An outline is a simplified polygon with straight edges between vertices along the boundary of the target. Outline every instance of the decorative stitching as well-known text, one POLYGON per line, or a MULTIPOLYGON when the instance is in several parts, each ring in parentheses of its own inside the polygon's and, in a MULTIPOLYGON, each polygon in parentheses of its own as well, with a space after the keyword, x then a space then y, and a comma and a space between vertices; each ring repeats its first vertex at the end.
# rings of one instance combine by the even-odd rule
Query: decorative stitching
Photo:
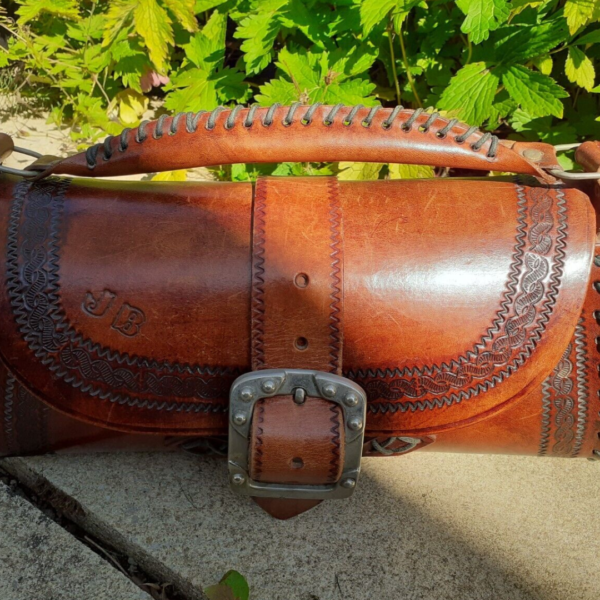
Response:
POLYGON ((337 185, 337 179, 330 179, 328 186, 330 207, 329 211, 331 260, 331 283, 329 328, 330 332, 330 359, 329 364, 331 373, 337 373, 341 368, 341 358, 343 339, 342 307, 343 291, 343 240, 341 232, 342 224, 342 214, 337 185))
POLYGON ((368 409, 373 413, 400 412, 439 408, 466 400, 500 383, 524 364, 534 350, 544 331, 556 302, 563 271, 568 223, 566 198, 561 190, 556 190, 558 225, 554 244, 550 233, 555 225, 551 211, 553 198, 548 187, 525 188, 519 182, 517 186, 518 204, 518 222, 515 251, 504 302, 493 325, 473 350, 449 363, 421 368, 349 370, 344 374, 365 388, 371 402, 368 409), (420 398, 429 394, 436 397, 424 400, 396 402, 405 397, 420 398), (554 260, 551 268, 547 256, 554 246, 554 260), (525 237, 527 213, 532 222, 529 232, 525 237), (544 281, 550 273, 546 291, 544 281), (533 201, 531 208, 527 210, 530 197, 533 201), (510 308, 516 313, 508 318, 510 308), (381 399, 395 402, 375 402, 381 399), (453 388, 460 391, 448 394, 453 388), (530 246, 525 250, 525 239, 530 246), (494 372, 500 366, 502 370, 494 372))
POLYGON ((577 400, 578 404, 577 419, 578 419, 575 439, 575 443, 571 457, 577 457, 581 450, 584 438, 587 423, 589 390, 588 385, 588 356, 585 332, 585 318, 581 316, 575 330, 576 373, 577 387, 577 400))
MULTIPOLYGON (((196 133, 201 120, 205 121, 204 128, 209 131, 214 130, 219 113, 230 113, 221 120, 226 131, 234 128, 239 113, 244 110, 248 111, 242 125, 247 128, 253 127, 256 112, 260 110, 264 115, 261 123, 265 127, 270 127, 274 121, 274 114, 277 109, 282 108, 280 104, 276 103, 267 108, 259 109, 256 105, 246 109, 239 104, 230 110, 220 105, 209 113, 206 111, 179 113, 172 117, 162 115, 157 121, 143 121, 136 130, 126 129, 118 136, 117 149, 121 154, 128 149, 130 132, 133 132, 136 143, 143 143, 148 137, 146 127, 153 127, 152 138, 157 139, 162 137, 165 125, 169 121, 169 135, 177 135, 179 122, 185 116, 187 133, 196 133)), ((418 119, 424 121, 416 129, 425 135, 436 121, 444 125, 434 135, 443 140, 455 126, 459 125, 467 130, 455 135, 454 142, 461 144, 474 135, 480 136, 470 147, 472 151, 477 152, 489 141, 489 146, 486 154, 489 159, 496 159, 499 139, 488 132, 482 134, 476 126, 468 126, 460 123, 458 119, 443 119, 438 112, 427 112, 420 108, 413 111, 400 106, 390 109, 374 106, 360 124, 370 128, 377 113, 381 116, 380 124, 383 130, 392 130, 392 125, 402 111, 410 115, 399 127, 402 132, 410 132, 418 119)), ((324 106, 319 103, 303 106, 299 103, 293 103, 288 109, 281 122, 287 128, 295 123, 294 118, 297 112, 305 111, 298 120, 304 127, 313 124, 313 115, 317 108, 324 106)), ((345 126, 352 126, 357 112, 364 106, 345 107, 342 103, 327 107, 329 111, 320 124, 327 128, 334 124, 336 116, 343 113, 342 122, 345 126)), ((109 136, 101 143, 96 144, 86 149, 86 161, 89 169, 93 170, 97 166, 98 153, 102 148, 104 161, 109 161, 114 152, 113 145, 114 136, 109 136)))
POLYGON ((59 236, 63 213, 64 195, 71 180, 47 180, 35 182, 20 182, 16 187, 12 203, 8 234, 7 262, 8 279, 7 288, 16 321, 25 341, 36 357, 58 378, 93 397, 140 409, 193 412, 226 412, 227 406, 223 404, 190 402, 163 401, 130 397, 130 393, 181 398, 194 398, 216 400, 226 398, 231 384, 241 371, 237 368, 158 362, 150 358, 131 356, 103 347, 78 333, 70 325, 61 306, 59 274, 60 241, 59 236))
POLYGON ((330 430, 332 434, 331 442, 332 446, 331 449, 332 455, 329 472, 327 478, 327 482, 329 483, 337 481, 341 456, 340 424, 340 418, 339 420, 340 411, 339 407, 331 402, 329 408, 332 414, 330 421, 333 425, 330 430))
POLYGON ((266 215, 267 180, 261 178, 256 182, 253 217, 253 236, 252 291, 251 308, 252 306, 251 329, 252 366, 254 370, 264 367, 265 363, 264 337, 265 323, 265 281, 264 277, 265 271, 266 215))

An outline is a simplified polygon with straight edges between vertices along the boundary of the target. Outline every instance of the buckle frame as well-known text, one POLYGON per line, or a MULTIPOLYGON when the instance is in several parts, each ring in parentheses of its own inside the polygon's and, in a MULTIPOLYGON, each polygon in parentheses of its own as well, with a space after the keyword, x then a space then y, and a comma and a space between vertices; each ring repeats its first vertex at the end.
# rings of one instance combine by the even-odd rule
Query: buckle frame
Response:
POLYGON ((229 414, 229 445, 228 462, 231 487, 236 494, 257 497, 301 499, 342 499, 351 496, 358 482, 365 432, 367 400, 366 393, 360 386, 344 377, 315 370, 287 369, 270 369, 246 373, 235 380, 230 391, 229 414), (342 408, 345 436, 344 451, 344 464, 340 478, 335 483, 322 485, 278 484, 260 482, 250 479, 248 464, 251 423, 255 405, 261 399, 284 395, 295 395, 298 390, 304 390, 307 403, 313 398, 319 398, 335 403, 342 408))

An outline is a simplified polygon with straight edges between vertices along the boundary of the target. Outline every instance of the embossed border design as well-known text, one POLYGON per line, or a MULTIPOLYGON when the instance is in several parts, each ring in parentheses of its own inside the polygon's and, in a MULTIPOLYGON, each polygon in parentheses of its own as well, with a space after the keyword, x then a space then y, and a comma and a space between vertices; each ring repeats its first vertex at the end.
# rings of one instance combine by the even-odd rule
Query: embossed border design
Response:
POLYGON ((583 316, 578 319, 572 340, 552 373, 542 384, 542 421, 540 442, 538 456, 548 456, 577 457, 581 450, 587 425, 589 389, 588 372, 588 356, 586 340, 585 321, 583 316), (551 435, 554 442, 551 447, 551 435))
POLYGON ((330 359, 329 364, 331 372, 338 373, 342 368, 343 311, 343 237, 341 233, 342 225, 342 211, 339 198, 337 178, 331 178, 328 185, 329 197, 329 220, 330 226, 331 272, 330 276, 331 284, 329 327, 330 331, 330 359))
POLYGON ((439 408, 466 400, 495 386, 511 375, 529 358, 546 327, 555 304, 563 272, 568 223, 567 219, 568 207, 564 193, 558 189, 551 189, 546 186, 525 187, 518 178, 516 185, 518 201, 518 219, 515 250, 504 300, 491 328, 473 350, 451 362, 424 368, 398 368, 355 370, 346 370, 345 375, 365 388, 370 399, 369 412, 382 414, 439 408), (551 209, 556 196, 558 224, 554 242, 550 234, 555 225, 551 209), (546 255, 554 248, 554 258, 550 269, 546 255), (532 321, 526 322, 525 311, 534 312, 532 321), (428 399, 400 401, 403 397, 422 398, 429 395, 428 399), (538 312, 537 304, 541 301, 543 308, 538 312), (511 309, 516 309, 516 314, 509 317, 511 309), (543 283, 549 273, 549 283, 543 283), (531 226, 526 225, 529 216, 531 226))
POLYGON ((71 327, 60 304, 59 262, 60 250, 60 230, 64 206, 64 195, 70 184, 70 179, 48 179, 37 182, 19 182, 13 196, 8 231, 7 268, 7 289, 15 318, 24 339, 35 356, 58 378, 93 397, 139 409, 212 413, 228 411, 224 403, 167 401, 155 399, 161 397, 218 400, 227 398, 230 385, 242 371, 238 368, 159 362, 152 359, 124 354, 102 346, 82 336, 71 327), (130 394, 146 394, 151 398, 135 398, 130 394))

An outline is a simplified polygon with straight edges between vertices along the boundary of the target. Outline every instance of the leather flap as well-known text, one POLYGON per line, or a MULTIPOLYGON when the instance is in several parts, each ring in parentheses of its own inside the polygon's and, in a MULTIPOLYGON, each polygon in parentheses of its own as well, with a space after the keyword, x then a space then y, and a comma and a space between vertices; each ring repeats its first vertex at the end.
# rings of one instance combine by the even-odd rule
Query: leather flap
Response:
MULTIPOLYGON (((49 405, 88 422, 126 431, 195 435, 225 433, 228 388, 236 376, 250 369, 252 185, 244 183, 155 183, 52 180, 14 183, 6 178, 0 203, 0 230, 3 237, 0 354, 16 377, 49 405)), ((586 293, 594 242, 595 220, 588 198, 579 192, 501 180, 456 180, 340 182, 339 190, 344 236, 344 374, 366 388, 370 401, 367 429, 371 432, 436 432, 486 417, 532 389, 555 367, 571 336, 586 293)))

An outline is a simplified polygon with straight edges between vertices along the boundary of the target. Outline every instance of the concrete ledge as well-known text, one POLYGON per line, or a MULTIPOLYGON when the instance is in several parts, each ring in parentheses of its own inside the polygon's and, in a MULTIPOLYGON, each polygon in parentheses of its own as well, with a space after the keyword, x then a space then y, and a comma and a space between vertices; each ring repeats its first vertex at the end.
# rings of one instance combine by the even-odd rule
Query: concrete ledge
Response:
POLYGON ((276 522, 248 500, 241 500, 229 492, 225 462, 182 455, 140 454, 47 457, 5 460, 2 465, 34 487, 46 484, 76 501, 82 510, 72 518, 92 532, 131 556, 147 571, 173 582, 192 599, 202 599, 201 589, 218 581, 229 568, 238 570, 249 579, 252 600, 362 600, 372 598, 403 600, 491 599, 596 600, 600 589, 600 521, 597 508, 600 497, 600 465, 582 460, 415 453, 398 459, 365 459, 361 483, 353 499, 327 503, 288 522, 276 522))
POLYGON ((15 496, 4 484, 0 485, 0 599, 9 600, 150 600, 150 597, 129 580, 37 509, 22 498, 15 496))

